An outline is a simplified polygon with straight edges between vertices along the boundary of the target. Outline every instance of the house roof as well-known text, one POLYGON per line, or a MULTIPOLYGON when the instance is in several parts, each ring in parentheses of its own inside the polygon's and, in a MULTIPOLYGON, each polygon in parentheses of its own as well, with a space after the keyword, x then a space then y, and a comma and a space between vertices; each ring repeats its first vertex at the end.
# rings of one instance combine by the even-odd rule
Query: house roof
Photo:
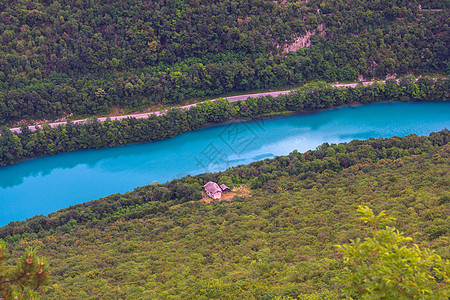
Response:
POLYGON ((217 183, 213 182, 210 181, 204 185, 206 192, 209 193, 213 194, 217 192, 222 192, 221 188, 219 187, 217 183))
POLYGON ((224 184, 221 184, 220 187, 222 191, 229 190, 230 188, 224 184))

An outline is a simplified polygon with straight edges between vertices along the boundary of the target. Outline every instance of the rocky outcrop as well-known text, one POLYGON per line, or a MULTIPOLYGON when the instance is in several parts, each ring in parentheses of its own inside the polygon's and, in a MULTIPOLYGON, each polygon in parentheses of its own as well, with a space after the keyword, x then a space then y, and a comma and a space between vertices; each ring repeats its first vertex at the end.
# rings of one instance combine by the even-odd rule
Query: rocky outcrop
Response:
POLYGON ((283 53, 295 52, 303 48, 307 48, 311 46, 311 37, 318 33, 322 35, 326 35, 325 34, 326 29, 324 24, 322 23, 323 24, 319 24, 317 28, 312 31, 307 31, 305 35, 301 36, 295 38, 293 43, 289 44, 285 44, 283 48, 283 53))

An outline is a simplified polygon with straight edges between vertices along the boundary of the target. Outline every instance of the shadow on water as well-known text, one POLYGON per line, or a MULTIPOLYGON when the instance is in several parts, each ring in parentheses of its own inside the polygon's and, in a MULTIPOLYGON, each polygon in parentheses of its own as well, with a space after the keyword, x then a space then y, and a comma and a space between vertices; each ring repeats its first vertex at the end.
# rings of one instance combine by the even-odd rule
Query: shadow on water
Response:
MULTIPOLYGON (((224 143, 220 140, 219 136, 224 129, 231 125, 242 126, 245 124, 257 124, 252 121, 248 122, 238 121, 234 121, 216 126, 210 126, 160 141, 129 145, 110 148, 82 150, 68 153, 64 153, 38 158, 27 160, 14 165, 0 168, 0 188, 7 188, 17 186, 23 184, 25 178, 32 177, 44 177, 51 174, 55 170, 73 169, 79 166, 83 165, 89 168, 99 168, 110 173, 121 172, 124 167, 124 162, 127 164, 126 169, 131 170, 142 171, 149 167, 151 163, 155 164, 162 158, 161 155, 167 156, 163 159, 175 159, 178 150, 187 149, 194 143, 202 147, 211 142, 216 136, 218 141, 214 141, 215 145, 224 143)), ((246 160, 239 160, 233 161, 235 166, 238 161, 242 164, 246 160)), ((180 174, 186 175, 190 172, 181 172, 180 174)), ((221 148, 226 148, 222 144, 221 148)), ((270 157, 269 153, 266 157, 270 157)))
MULTIPOLYGON (((121 157, 140 155, 145 155, 152 151, 156 152, 159 147, 156 145, 167 141, 152 142, 153 149, 148 148, 149 143, 136 145, 129 145, 112 148, 98 149, 82 150, 74 152, 58 154, 29 160, 10 166, 0 168, 0 187, 4 188, 11 187, 22 184, 25 177, 35 177, 39 176, 43 177, 48 175, 53 171, 59 169, 71 169, 83 164, 91 168, 95 168, 100 161, 109 160, 114 160, 121 157)), ((109 171, 114 171, 114 165, 110 166, 109 171)), ((108 167, 103 165, 102 168, 108 167)))

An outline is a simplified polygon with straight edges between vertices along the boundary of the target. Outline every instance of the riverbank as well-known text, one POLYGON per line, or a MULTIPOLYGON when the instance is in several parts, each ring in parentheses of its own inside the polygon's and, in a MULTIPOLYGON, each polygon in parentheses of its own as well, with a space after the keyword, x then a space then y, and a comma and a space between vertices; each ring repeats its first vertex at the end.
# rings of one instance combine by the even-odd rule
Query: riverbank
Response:
MULTIPOLYGON (((212 122, 203 124, 198 128, 188 132, 193 132, 204 129, 217 127, 230 125, 238 123, 248 123, 259 122, 267 120, 271 120, 281 118, 286 118, 298 116, 304 116, 317 114, 323 112, 341 108, 350 107, 356 107, 364 104, 357 102, 323 109, 319 109, 312 111, 301 110, 297 111, 290 111, 276 112, 257 115, 250 118, 231 118, 220 123, 216 123, 212 122)), ((14 163, 16 164, 21 163, 36 159, 42 158, 48 155, 44 155, 40 156, 22 159, 14 163)), ((137 145, 142 143, 140 142, 136 142, 116 146, 118 147, 130 145, 137 145)), ((105 147, 103 148, 94 148, 97 149, 104 149, 110 147, 105 147)), ((156 140, 152 142, 157 142, 162 140, 156 140)), ((169 139, 175 137, 175 136, 166 138, 169 139)), ((78 125, 82 125, 84 123, 78 123, 78 125)), ((59 124, 64 126, 66 124, 59 124)), ((387 101, 383 103, 389 103, 387 101)), ((88 148, 83 150, 89 150, 88 148)))
MULTIPOLYGON (((80 119, 70 120, 74 124, 86 122, 94 118, 100 122, 104 122, 108 119, 113 121, 128 118, 134 118, 138 119, 143 118, 147 118, 151 115, 161 116, 171 109, 189 109, 199 104, 204 103, 209 101, 213 102, 223 98, 229 102, 245 101, 249 98, 257 98, 269 96, 276 97, 280 95, 286 95, 299 89, 307 88, 312 84, 293 89, 283 90, 264 92, 247 94, 226 96, 213 99, 205 100, 182 106, 174 106, 166 109, 154 111, 147 111, 138 113, 134 113, 117 115, 111 115, 96 117, 92 117, 80 119)), ((385 83, 387 80, 374 80, 370 81, 364 81, 348 83, 337 83, 329 84, 321 83, 320 86, 327 86, 339 88, 355 88, 359 85, 364 86, 368 86, 377 83, 385 83)), ((53 128, 63 124, 67 124, 68 120, 64 120, 56 122, 38 122, 32 125, 28 125, 28 129, 31 131, 36 131, 36 126, 41 129, 43 128, 42 123, 46 123, 53 128)), ((20 133, 21 129, 20 127, 14 127, 9 129, 13 132, 20 133)), ((423 76, 420 76, 414 79, 416 81, 423 76)), ((397 83, 400 79, 396 79, 397 83)), ((313 82, 312 86, 314 86, 313 82)))
POLYGON ((395 82, 349 88, 318 87, 307 90, 302 90, 273 97, 269 95, 264 95, 258 98, 250 97, 245 100, 237 99, 233 102, 222 99, 197 104, 185 109, 174 109, 158 115, 153 114, 140 118, 123 118, 106 122, 101 122, 95 119, 89 120, 84 123, 74 123, 60 124, 54 127, 44 126, 42 130, 20 134, 8 130, 0 137, 0 141, 7 147, 0 148, 0 166, 12 164, 25 159, 81 150, 114 147, 122 145, 162 140, 212 124, 219 124, 229 120, 240 119, 248 120, 260 117, 281 115, 286 112, 309 113, 344 105, 360 103, 372 103, 388 101, 416 102, 427 101, 448 101, 447 94, 450 89, 448 80, 438 80, 436 81, 426 81, 410 82, 401 86, 395 82))

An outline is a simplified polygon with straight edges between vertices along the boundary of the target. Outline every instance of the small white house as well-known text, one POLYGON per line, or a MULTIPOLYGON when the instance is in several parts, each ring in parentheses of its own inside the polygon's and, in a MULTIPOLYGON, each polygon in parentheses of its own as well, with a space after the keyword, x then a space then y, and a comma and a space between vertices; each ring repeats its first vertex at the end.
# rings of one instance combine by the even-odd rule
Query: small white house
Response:
POLYGON ((213 182, 210 181, 204 185, 206 192, 208 196, 214 199, 221 199, 222 190, 217 183, 213 182))
POLYGON ((219 199, 220 201, 222 193, 224 193, 230 191, 230 188, 224 184, 221 184, 220 187, 217 183, 213 182, 210 181, 204 185, 205 189, 206 192, 208 196, 214 199, 219 199))

